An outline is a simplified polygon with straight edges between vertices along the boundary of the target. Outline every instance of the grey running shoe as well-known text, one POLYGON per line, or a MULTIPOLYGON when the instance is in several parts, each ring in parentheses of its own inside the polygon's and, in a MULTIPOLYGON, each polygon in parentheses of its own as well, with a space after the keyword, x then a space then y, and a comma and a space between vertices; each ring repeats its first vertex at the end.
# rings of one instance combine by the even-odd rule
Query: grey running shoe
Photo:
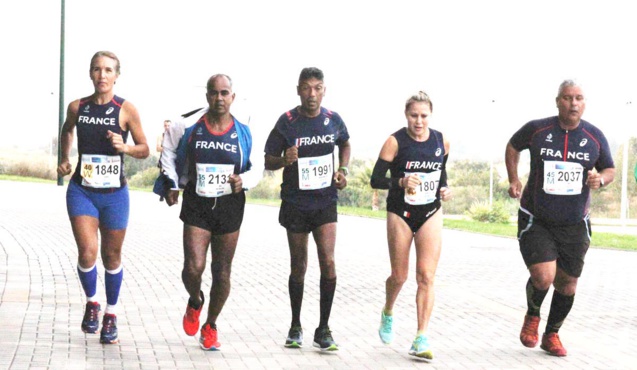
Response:
POLYGON ((285 347, 292 348, 301 348, 303 343, 303 331, 301 326, 292 326, 289 331, 285 344, 285 347))
POLYGON ((318 348, 322 351, 334 351, 338 350, 338 346, 335 342, 332 336, 331 331, 328 327, 320 328, 320 327, 315 330, 313 346, 318 348))

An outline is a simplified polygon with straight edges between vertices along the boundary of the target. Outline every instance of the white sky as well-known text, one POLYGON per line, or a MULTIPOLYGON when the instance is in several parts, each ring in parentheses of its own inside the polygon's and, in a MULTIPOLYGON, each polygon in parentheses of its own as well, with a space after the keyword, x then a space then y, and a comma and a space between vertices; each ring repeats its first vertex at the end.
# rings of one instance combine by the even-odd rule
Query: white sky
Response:
MULTIPOLYGON (((301 68, 316 65, 325 72, 327 92, 323 105, 340 113, 349 128, 354 158, 375 158, 387 136, 404 125, 403 103, 414 90, 427 90, 435 104, 431 127, 441 130, 451 141, 451 158, 501 159, 508 138, 526 121, 556 114, 554 100, 559 83, 566 78, 577 78, 584 84, 589 103, 584 118, 601 128, 613 144, 635 134, 637 95, 636 48, 637 26, 631 1, 442 1, 306 1, 114 0, 108 1, 66 0, 66 53, 64 110, 70 101, 93 93, 88 74, 90 58, 96 50, 111 50, 119 56, 123 69, 114 92, 137 105, 151 149, 165 119, 205 105, 204 86, 208 76, 218 72, 232 76, 237 97, 233 111, 241 120, 248 116, 255 140, 254 154, 261 157, 264 141, 279 115, 299 103, 295 88, 301 68)), ((44 146, 58 131, 60 2, 51 0, 0 1, 1 61, 5 84, 0 91, 4 135, 0 135, 0 148, 15 145, 26 147, 44 146)))

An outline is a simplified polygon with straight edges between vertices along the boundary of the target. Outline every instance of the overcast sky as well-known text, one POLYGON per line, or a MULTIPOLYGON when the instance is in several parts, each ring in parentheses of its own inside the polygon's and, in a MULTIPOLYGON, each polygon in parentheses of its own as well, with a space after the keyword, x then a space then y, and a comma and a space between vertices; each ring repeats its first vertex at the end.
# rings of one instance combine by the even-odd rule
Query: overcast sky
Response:
MULTIPOLYGON (((296 84, 301 68, 312 65, 324 69, 327 92, 322 105, 341 114, 349 128, 354 158, 375 158, 388 135, 405 125, 404 102, 411 93, 420 89, 429 92, 435 106, 431 126, 443 132, 451 142, 451 158, 502 158, 507 139, 526 121, 557 114, 554 99, 561 80, 574 77, 583 82, 588 101, 584 118, 601 128, 615 145, 635 133, 637 94, 636 49, 637 25, 630 1, 589 2, 585 1, 383 1, 218 1, 66 0, 65 108, 71 100, 90 95, 93 91, 88 72, 91 55, 98 50, 111 50, 119 56, 123 68, 114 92, 137 105, 151 148, 162 127, 162 121, 206 104, 204 85, 210 75, 223 72, 232 76, 237 97, 233 111, 243 122, 249 119, 255 140, 254 154, 262 156, 264 140, 280 114, 297 105, 296 84)), ((0 135, 0 148, 16 144, 26 147, 45 146, 48 138, 58 131, 60 2, 51 0, 0 2, 1 62, 5 83, 0 91, 4 135, 0 135)))

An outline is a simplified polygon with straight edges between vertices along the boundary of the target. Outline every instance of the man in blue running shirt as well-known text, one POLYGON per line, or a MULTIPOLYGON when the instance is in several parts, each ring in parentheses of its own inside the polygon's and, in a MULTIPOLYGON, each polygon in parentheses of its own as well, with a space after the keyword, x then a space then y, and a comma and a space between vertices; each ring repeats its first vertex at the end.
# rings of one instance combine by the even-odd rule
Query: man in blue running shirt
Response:
POLYGON ((582 272, 591 234, 589 213, 590 191, 610 184, 614 180, 615 170, 608 143, 602 131, 580 117, 584 113, 586 102, 582 87, 574 80, 566 80, 560 85, 556 99, 559 115, 528 122, 513 135, 506 148, 505 158, 510 186, 509 195, 513 198, 521 198, 518 216, 518 237, 521 253, 530 274, 526 287, 528 308, 520 335, 521 343, 527 347, 535 347, 539 339, 538 331, 541 305, 551 285, 555 286, 545 331, 542 337, 541 348, 553 356, 566 356, 567 352, 560 340, 558 332, 572 307, 578 279, 582 272), (521 150, 529 149, 531 160, 529 178, 524 190, 518 176, 518 166, 521 150))
POLYGON ((311 232, 317 245, 321 273, 320 284, 320 322, 315 332, 313 345, 323 351, 338 350, 328 325, 336 284, 336 271, 334 257, 337 215, 337 190, 343 189, 347 184, 348 166, 350 155, 349 133, 340 115, 321 106, 325 91, 323 72, 317 68, 312 67, 301 70, 297 92, 301 100, 301 105, 281 115, 267 140, 265 147, 265 167, 268 171, 283 168, 283 181, 281 185, 281 203, 279 222, 287 231, 291 261, 291 271, 288 283, 292 314, 291 326, 284 346, 294 348, 302 347, 303 339, 300 317, 304 286, 304 279, 307 268, 308 236, 311 232), (334 167, 334 148, 338 146, 338 167, 334 167))

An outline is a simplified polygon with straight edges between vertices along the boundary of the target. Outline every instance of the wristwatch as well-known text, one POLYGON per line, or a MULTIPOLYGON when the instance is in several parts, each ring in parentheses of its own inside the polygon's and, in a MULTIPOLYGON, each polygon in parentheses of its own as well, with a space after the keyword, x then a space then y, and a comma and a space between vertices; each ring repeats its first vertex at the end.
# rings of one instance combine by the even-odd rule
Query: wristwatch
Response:
POLYGON ((344 166, 342 166, 338 168, 338 171, 340 171, 346 176, 350 175, 349 174, 349 172, 348 167, 344 166))

